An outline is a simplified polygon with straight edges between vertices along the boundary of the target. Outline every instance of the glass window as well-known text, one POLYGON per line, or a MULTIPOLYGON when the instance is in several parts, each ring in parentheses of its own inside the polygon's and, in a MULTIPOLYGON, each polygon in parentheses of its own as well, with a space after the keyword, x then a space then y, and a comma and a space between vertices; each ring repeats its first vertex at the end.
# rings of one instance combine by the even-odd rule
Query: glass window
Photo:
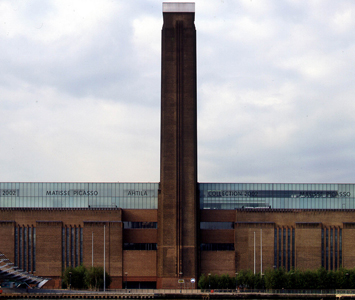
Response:
POLYGON ((200 229, 234 229, 234 223, 232 222, 200 222, 200 229))
POLYGON ((37 271, 36 270, 36 229, 34 226, 33 231, 33 272, 37 271))
POLYGON ((124 243, 123 246, 123 250, 143 250, 148 251, 157 250, 157 244, 155 243, 124 243))
POLYGON ((326 268, 325 266, 326 270, 329 270, 329 231, 327 227, 326 229, 326 247, 325 245, 326 258, 325 262, 326 268))
POLYGON ((156 229, 157 227, 157 222, 135 222, 125 221, 123 222, 124 226, 124 229, 136 229, 140 228, 147 229, 156 229))
POLYGON ((22 229, 24 228, 20 227, 19 228, 19 268, 22 269, 23 269, 23 255, 22 251, 23 247, 23 233, 22 229))
POLYGON ((277 230, 275 227, 274 232, 274 266, 276 267, 278 266, 277 261, 277 230))
POLYGON ((28 271, 31 272, 32 270, 32 263, 31 265, 32 257, 32 232, 31 227, 28 227, 28 271))
POLYGON ((83 264, 83 228, 80 227, 80 264, 83 264))
POLYGON ((321 265, 324 269, 325 268, 324 259, 324 253, 325 255, 324 251, 325 253, 324 248, 324 228, 322 228, 321 231, 321 265))
POLYGON ((66 245, 65 240, 66 242, 65 229, 66 231, 65 227, 62 227, 62 267, 64 270, 65 266, 65 251, 66 253, 65 248, 66 250, 65 245, 66 245))
POLYGON ((338 237, 337 239, 338 234, 338 230, 336 227, 334 230, 334 255, 335 253, 334 258, 334 269, 337 270, 338 268, 338 246, 337 248, 338 241, 338 237))
POLYGON ((73 268, 74 266, 74 229, 75 228, 71 227, 71 234, 70 249, 71 249, 70 252, 70 263, 73 268))
POLYGON ((78 265, 79 259, 79 228, 75 226, 75 267, 79 266, 78 265))
POLYGON ((290 250, 290 246, 291 242, 290 244, 291 237, 290 232, 290 228, 287 228, 287 271, 290 271, 290 258, 291 260, 290 254, 291 254, 290 250))
POLYGON ((202 243, 200 246, 200 250, 203 251, 234 251, 234 243, 202 243))
MULTIPOLYGON (((157 209, 159 183, 1 183, 0 190, 1 190, 0 207, 87 207, 115 207, 141 209, 157 209)), ((238 209, 243 207, 266 207, 270 205, 276 209, 284 208, 297 209, 355 209, 354 184, 274 184, 257 183, 243 184, 234 183, 230 184, 222 183, 198 183, 201 209, 238 209)))
POLYGON ((283 266, 286 270, 286 228, 283 228, 283 266))
POLYGON ((14 235, 15 239, 14 256, 14 262, 15 266, 18 266, 18 228, 16 225, 14 231, 15 229, 14 235))
POLYGON ((70 250, 70 228, 68 227, 66 227, 66 251, 67 249, 66 254, 66 267, 69 267, 70 250))
POLYGON ((282 249, 282 232, 280 227, 279 229, 279 233, 278 235, 279 243, 278 247, 279 245, 279 251, 278 255, 279 257, 278 262, 278 266, 280 267, 282 266, 281 262, 282 264, 282 251, 281 253, 282 249))
POLYGON ((343 267, 342 266, 342 228, 339 228, 339 268, 343 267))
POLYGON ((292 268, 296 267, 295 266, 295 230, 296 229, 292 228, 292 268))
POLYGON ((333 270, 333 228, 330 228, 330 270, 333 270))

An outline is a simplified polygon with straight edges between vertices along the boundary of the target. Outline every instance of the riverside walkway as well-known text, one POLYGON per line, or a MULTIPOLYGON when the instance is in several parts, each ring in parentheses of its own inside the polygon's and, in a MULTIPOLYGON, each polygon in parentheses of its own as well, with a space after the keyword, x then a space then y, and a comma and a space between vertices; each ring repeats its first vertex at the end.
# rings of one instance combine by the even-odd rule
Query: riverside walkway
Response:
POLYGON ((2 294, 0 294, 0 299, 199 299, 203 300, 216 299, 290 299, 339 300, 355 299, 355 290, 331 290, 327 291, 315 290, 294 290, 290 291, 286 290, 256 290, 237 292, 234 290, 195 290, 190 289, 172 290, 138 290, 130 289, 101 291, 97 292, 93 291, 61 290, 28 290, 4 289, 2 294))

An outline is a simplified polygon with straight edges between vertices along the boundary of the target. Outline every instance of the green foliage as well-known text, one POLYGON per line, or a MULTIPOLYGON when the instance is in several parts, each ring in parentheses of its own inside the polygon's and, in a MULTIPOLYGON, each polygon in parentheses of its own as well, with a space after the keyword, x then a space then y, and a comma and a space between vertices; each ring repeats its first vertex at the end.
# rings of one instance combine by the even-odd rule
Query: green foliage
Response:
POLYGON ((238 285, 239 287, 249 289, 264 289, 262 288, 271 289, 355 289, 355 269, 341 269, 334 271, 328 271, 323 268, 316 270, 305 270, 307 271, 293 270, 287 272, 283 268, 266 270, 264 274, 259 273, 255 274, 250 270, 244 270, 240 271, 237 277, 238 285))
POLYGON ((229 289, 232 282, 231 279, 228 274, 224 274, 220 276, 218 281, 216 282, 218 282, 218 286, 222 289, 229 289))
POLYGON ((237 279, 238 287, 246 289, 261 289, 265 288, 265 276, 263 276, 259 273, 258 273, 254 275, 252 271, 250 270, 243 270, 238 273, 237 279))
POLYGON ((203 274, 202 274, 199 279, 198 282, 198 287, 201 289, 207 289, 208 287, 208 283, 206 279, 206 276, 203 274), (207 286, 206 284, 207 282, 207 286))
POLYGON ((63 287, 69 287, 77 289, 82 289, 86 288, 85 277, 87 270, 84 266, 81 265, 75 268, 71 267, 68 267, 65 271, 63 275, 63 287))
MULTIPOLYGON (((62 279, 62 284, 63 288, 80 289, 85 289, 89 288, 96 289, 103 289, 103 267, 92 267, 88 269, 81 265, 75 268, 71 267, 66 268, 63 274, 62 279)), ((112 280, 106 271, 106 288, 109 286, 112 280)))
POLYGON ((254 287, 254 275, 252 271, 250 270, 244 270, 240 271, 237 277, 238 285, 244 288, 251 289, 254 287))
MULTIPOLYGON (((104 272, 102 267, 92 267, 90 268, 89 268, 86 274, 86 280, 87 286, 91 288, 92 289, 103 289, 104 285, 104 275, 103 277, 104 272)), ((105 287, 107 288, 110 284, 112 280, 111 279, 111 278, 106 271, 105 274, 105 287)))
POLYGON ((235 278, 231 277, 227 274, 220 275, 212 274, 209 275, 203 274, 199 277, 198 286, 201 289, 235 289, 235 278))

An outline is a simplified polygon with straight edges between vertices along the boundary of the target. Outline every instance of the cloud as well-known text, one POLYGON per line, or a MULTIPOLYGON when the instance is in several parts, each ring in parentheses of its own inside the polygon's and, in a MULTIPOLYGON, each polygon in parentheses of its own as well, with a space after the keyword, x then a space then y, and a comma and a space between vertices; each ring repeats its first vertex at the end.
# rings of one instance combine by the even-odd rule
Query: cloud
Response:
POLYGON ((350 18, 346 18, 343 26, 339 24, 334 28, 328 21, 339 20, 337 16, 349 10, 350 2, 340 8, 329 2, 312 2, 312 6, 290 1, 287 5, 275 6, 273 1, 267 1, 268 6, 259 5, 260 1, 248 1, 243 2, 234 19, 212 21, 209 27, 219 28, 211 33, 210 40, 204 40, 201 52, 204 61, 219 62, 211 64, 202 64, 202 80, 199 90, 199 115, 200 161, 199 180, 213 182, 223 181, 236 182, 353 182, 354 173, 349 153, 353 153, 351 142, 353 123, 351 116, 353 111, 352 98, 344 95, 354 90, 349 80, 354 77, 350 66, 354 66, 354 59, 348 56, 353 47, 353 31, 345 32, 350 18))
MULTIPOLYGON (((0 153, 0 181, 159 181, 160 63, 162 16, 162 2, 155 0, 134 2, 120 1, 1 1, 0 6, 0 44, 6 46, 0 47, 0 153)), ((355 4, 351 1, 286 1, 266 0, 225 1, 196 0, 198 95, 198 122, 199 182, 355 182, 354 153, 354 88, 355 42, 354 23, 355 4)))
POLYGON ((0 136, 1 140, 12 142, 8 147, 2 147, 4 151, 1 160, 2 165, 8 167, 8 173, 2 173, 3 180, 14 181, 25 174, 19 174, 19 170, 43 181, 63 181, 63 173, 68 182, 84 178, 78 181, 98 181, 98 177, 103 181, 144 181, 144 175, 148 175, 145 169, 157 173, 158 169, 152 162, 158 160, 159 144, 155 142, 159 133, 159 121, 151 121, 147 124, 142 121, 148 118, 158 120, 158 113, 151 109, 137 105, 125 104, 93 98, 83 99, 85 105, 68 96, 64 102, 63 95, 58 95, 55 90, 34 91, 32 96, 28 93, 18 97, 35 98, 22 107, 13 107, 1 112, 1 118, 6 124, 6 130, 2 130, 0 136), (143 167, 141 173, 136 170, 137 164, 143 167))

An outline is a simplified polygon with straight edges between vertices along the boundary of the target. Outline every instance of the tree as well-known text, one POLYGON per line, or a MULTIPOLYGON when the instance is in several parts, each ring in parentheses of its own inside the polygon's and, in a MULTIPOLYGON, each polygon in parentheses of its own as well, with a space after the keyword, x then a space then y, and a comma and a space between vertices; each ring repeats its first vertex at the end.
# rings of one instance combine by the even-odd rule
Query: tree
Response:
POLYGON ((265 271, 265 287, 268 289, 279 289, 288 288, 289 286, 289 282, 288 278, 286 274, 287 274, 284 268, 278 268, 280 269, 273 270, 269 269, 265 271))
MULTIPOLYGON (((92 267, 88 269, 86 273, 85 280, 87 286, 92 289, 103 289, 104 283, 104 275, 103 277, 104 272, 102 267, 92 267)), ((107 289, 111 282, 111 278, 107 272, 105 272, 105 289, 106 287, 107 289)))
POLYGON ((235 278, 234 280, 227 274, 221 274, 223 275, 219 276, 218 284, 218 288, 221 289, 231 289, 235 288, 235 278))
POLYGON ((63 275, 63 287, 68 287, 76 289, 83 289, 87 287, 85 281, 85 275, 87 271, 87 269, 82 265, 79 266, 75 268, 71 267, 68 267, 65 271, 63 275))
POLYGON ((198 287, 201 289, 210 289, 208 288, 215 289, 235 289, 236 282, 234 277, 230 277, 228 274, 217 275, 211 274, 210 275, 202 274, 199 279, 198 283, 198 287))
POLYGON ((201 289, 207 289, 208 287, 208 278, 207 280, 205 274, 202 274, 199 279, 198 283, 198 287, 201 289))
POLYGON ((250 270, 241 270, 238 275, 238 285, 245 288, 250 289, 252 289, 254 286, 254 275, 252 271, 250 270))
MULTIPOLYGON (((98 289, 103 288, 103 267, 92 267, 88 269, 81 265, 75 268, 71 267, 66 268, 62 277, 63 281, 62 282, 63 288, 69 287, 73 289, 86 289, 89 287, 93 289, 98 289)), ((112 280, 108 273, 106 272, 106 287, 107 289, 112 280)))

